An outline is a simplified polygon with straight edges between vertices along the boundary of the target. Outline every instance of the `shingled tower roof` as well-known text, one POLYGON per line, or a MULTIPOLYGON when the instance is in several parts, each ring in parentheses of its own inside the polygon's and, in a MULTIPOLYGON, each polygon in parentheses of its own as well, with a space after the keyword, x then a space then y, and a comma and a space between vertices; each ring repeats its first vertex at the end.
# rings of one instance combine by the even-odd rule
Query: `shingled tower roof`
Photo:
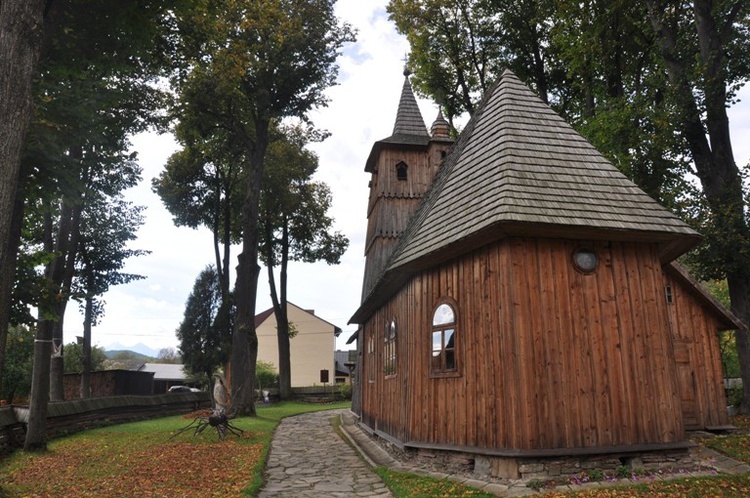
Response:
POLYGON ((405 70, 405 76, 393 131, 393 137, 403 136, 404 135, 430 137, 424 122, 416 100, 408 77, 409 73, 405 70))
POLYGON ((371 172, 377 155, 384 145, 426 146, 431 138, 420 111, 409 80, 409 71, 404 71, 405 76, 392 135, 375 143, 366 163, 365 171, 371 172))
POLYGON ((659 244, 662 260, 670 261, 695 245, 701 237, 682 221, 643 192, 507 69, 487 94, 438 173, 429 192, 407 228, 378 282, 352 320, 357 323, 372 306, 395 291, 412 272, 435 265, 495 240, 510 236, 539 236, 544 237, 642 241, 659 244))

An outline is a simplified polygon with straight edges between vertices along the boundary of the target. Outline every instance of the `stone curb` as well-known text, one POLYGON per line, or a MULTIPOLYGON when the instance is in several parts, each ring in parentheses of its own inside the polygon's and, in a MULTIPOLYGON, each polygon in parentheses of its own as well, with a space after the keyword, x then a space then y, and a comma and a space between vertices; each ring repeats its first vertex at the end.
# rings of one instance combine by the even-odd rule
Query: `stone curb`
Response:
POLYGON ((373 441, 370 436, 357 426, 354 416, 351 412, 345 412, 340 415, 342 433, 367 463, 374 467, 379 466, 386 466, 393 470, 431 477, 438 479, 448 479, 455 482, 469 485, 497 496, 523 496, 535 493, 524 485, 510 486, 474 479, 468 479, 464 476, 460 476, 436 472, 405 465, 395 459, 379 445, 373 441))
POLYGON ((358 427, 351 412, 343 412, 340 417, 342 432, 346 438, 363 458, 371 467, 384 466, 391 468, 401 468, 402 466, 398 461, 392 458, 389 454, 358 427))

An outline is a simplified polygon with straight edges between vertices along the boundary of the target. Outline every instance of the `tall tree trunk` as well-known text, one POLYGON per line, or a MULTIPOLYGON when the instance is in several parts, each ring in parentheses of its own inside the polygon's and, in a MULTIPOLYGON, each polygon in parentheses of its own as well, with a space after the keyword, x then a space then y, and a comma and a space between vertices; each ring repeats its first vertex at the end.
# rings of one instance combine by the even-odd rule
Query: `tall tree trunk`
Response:
MULTIPOLYGON (((24 211, 25 207, 23 192, 19 189, 17 197, 13 210, 10 236, 6 243, 8 257, 5 262, 8 268, 0 268, 0 275, 7 275, 12 283, 15 275, 15 268, 17 257, 17 249, 19 245, 22 231, 24 211)), ((12 290, 12 285, 10 286, 0 286, 0 324, 5 323, 6 325, 0 329, 0 387, 3 383, 2 376, 4 369, 8 330, 8 326, 10 322, 10 309, 12 290)), ((5 277, 0 277, 1 282, 5 277)))
POLYGON ((234 331, 232 338, 231 367, 231 413, 241 415, 255 415, 254 392, 255 376, 258 348, 258 340, 254 322, 255 318, 257 291, 257 282, 260 270, 258 263, 258 247, 259 207, 265 155, 268 144, 268 136, 269 120, 256 119, 256 140, 248 147, 250 157, 243 209, 242 253, 238 257, 239 263, 237 268, 236 291, 236 317, 234 331))
POLYGON ((9 321, 10 299, 14 276, 15 261, 18 247, 13 241, 12 230, 14 206, 18 200, 18 191, 22 150, 32 113, 32 82, 43 45, 45 0, 1 0, 0 5, 0 179, 0 264, 0 358, 0 368, 4 362, 6 337, 9 321))
POLYGON ((91 375, 91 344, 93 313, 93 283, 87 284, 87 292, 85 302, 83 336, 82 374, 81 378, 80 395, 82 399, 88 399, 91 395, 91 387, 90 383, 91 375))
POLYGON ((266 259, 268 263, 268 271, 270 292, 277 325, 277 336, 279 383, 279 399, 284 400, 290 399, 292 394, 291 385, 290 327, 288 318, 287 295, 287 271, 289 246, 288 221, 286 217, 282 222, 281 259, 280 265, 279 290, 278 294, 274 276, 272 233, 266 233, 268 252, 266 259))
POLYGON ((63 379, 64 375, 64 366, 62 336, 62 322, 58 319, 52 323, 52 337, 53 347, 52 354, 50 358, 50 393, 49 397, 50 401, 64 401, 64 395, 63 379))
POLYGON ((64 341, 63 332, 64 319, 73 279, 80 231, 80 221, 82 210, 82 204, 78 202, 74 204, 64 200, 61 214, 60 229, 58 233, 57 247, 56 251, 60 256, 63 269, 59 281, 52 281, 52 284, 57 291, 59 297, 55 307, 56 320, 53 325, 52 337, 54 348, 54 353, 51 359, 50 370, 50 401, 64 401, 64 352, 63 345, 64 341), (69 219, 67 223, 62 218, 69 219))
MULTIPOLYGON (((215 324, 222 336, 228 338, 232 336, 232 329, 231 316, 232 306, 229 283, 229 264, 231 240, 231 210, 230 193, 227 188, 225 195, 222 212, 217 208, 213 224, 214 248, 217 275, 219 280, 221 295, 221 304, 218 310, 215 324)), ((217 185, 215 202, 217 206, 221 206, 221 189, 217 185)), ((224 374, 228 375, 226 363, 228 359, 225 355, 222 359, 224 374)), ((213 388, 212 378, 209 374, 209 382, 213 388)), ((226 351, 226 343, 221 348, 226 351)))
MULTIPOLYGON (((745 250, 739 250, 735 242, 750 240, 750 227, 746 225, 741 176, 733 156, 727 112, 727 88, 724 49, 726 28, 731 25, 738 10, 730 11, 729 18, 718 21, 714 16, 711 0, 694 0, 693 10, 700 51, 706 127, 701 120, 701 113, 689 80, 690 63, 680 58, 677 48, 677 34, 674 26, 667 23, 664 18, 665 7, 657 0, 648 0, 649 15, 660 44, 661 53, 665 62, 670 82, 676 95, 676 102, 680 116, 679 128, 688 145, 707 202, 720 232, 727 240, 717 245, 720 249, 729 288, 732 310, 745 324, 750 324, 750 254, 745 250)), ((750 413, 750 342, 747 329, 735 331, 743 389, 743 398, 740 408, 740 413, 750 413)))
MULTIPOLYGON (((32 387, 30 395, 29 418, 24 446, 24 450, 46 450, 46 428, 50 381, 50 359, 52 352, 52 324, 48 318, 50 310, 54 308, 54 302, 49 298, 39 304, 37 329, 35 334, 32 376, 32 387)), ((45 252, 51 253, 54 247, 52 234, 53 226, 51 208, 49 206, 44 216, 43 229, 43 244, 45 252)), ((47 276, 51 274, 58 258, 54 258, 46 270, 47 276)), ((52 296, 54 292, 48 291, 45 295, 52 296)))
POLYGON ((257 360, 258 342, 254 321, 255 309, 255 302, 257 294, 257 281, 259 270, 257 263, 257 254, 246 241, 243 245, 243 251, 238 258, 236 293, 237 305, 237 313, 232 340, 231 363, 231 414, 255 416, 254 397, 255 369, 257 360))
MULTIPOLYGON (((29 420, 24 448, 28 450, 46 449, 46 428, 48 404, 50 397, 51 359, 54 344, 53 337, 54 326, 57 319, 55 315, 60 309, 60 303, 68 298, 61 286, 65 275, 67 263, 66 257, 67 243, 75 216, 61 214, 55 241, 52 240, 52 224, 51 213, 45 216, 45 228, 44 243, 46 252, 55 252, 56 256, 49 265, 46 271, 47 299, 40 300, 37 330, 34 347, 34 360, 32 374, 32 387, 29 412, 29 420)), ((61 211, 66 211, 65 206, 61 211)))
POLYGON ((40 314, 35 338, 32 377, 32 385, 30 397, 29 418, 24 446, 25 451, 46 450, 46 435, 50 380, 50 359, 52 352, 52 322, 40 314))

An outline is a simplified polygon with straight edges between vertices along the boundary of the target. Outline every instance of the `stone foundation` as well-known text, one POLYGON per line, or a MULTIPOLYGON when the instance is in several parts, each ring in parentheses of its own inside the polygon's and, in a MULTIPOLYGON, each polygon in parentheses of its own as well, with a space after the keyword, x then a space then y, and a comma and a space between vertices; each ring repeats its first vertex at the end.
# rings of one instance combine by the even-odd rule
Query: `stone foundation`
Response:
POLYGON ((608 455, 569 457, 537 458, 512 458, 475 455, 473 473, 506 479, 541 480, 592 473, 610 475, 616 475, 628 472, 642 472, 646 470, 654 472, 676 473, 682 469, 692 469, 696 466, 687 449, 629 455, 608 455))
POLYGON ((569 476, 615 476, 624 477, 631 474, 656 473, 675 473, 696 470, 699 466, 692 458, 688 449, 655 451, 631 454, 617 454, 535 458, 490 456, 460 452, 422 449, 405 450, 405 455, 412 463, 425 467, 438 468, 448 473, 469 473, 479 476, 523 481, 560 479, 569 476))

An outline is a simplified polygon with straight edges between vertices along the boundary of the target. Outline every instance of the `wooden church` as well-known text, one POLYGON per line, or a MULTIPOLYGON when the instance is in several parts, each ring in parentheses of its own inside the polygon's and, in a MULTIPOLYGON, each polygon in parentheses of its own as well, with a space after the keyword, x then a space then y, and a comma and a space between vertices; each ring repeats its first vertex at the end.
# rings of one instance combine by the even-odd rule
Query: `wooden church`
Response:
POLYGON ((364 168, 371 175, 362 302, 350 321, 359 324, 358 398, 354 408, 363 427, 403 448, 468 456, 502 477, 522 477, 519 465, 534 459, 568 456, 614 455, 625 462, 627 456, 679 451, 689 447, 686 429, 727 427, 728 422, 717 331, 740 328, 742 324, 696 283, 674 259, 698 244, 701 236, 639 189, 509 71, 503 73, 454 144, 441 113, 428 133, 406 76, 392 136, 375 143, 364 168))

